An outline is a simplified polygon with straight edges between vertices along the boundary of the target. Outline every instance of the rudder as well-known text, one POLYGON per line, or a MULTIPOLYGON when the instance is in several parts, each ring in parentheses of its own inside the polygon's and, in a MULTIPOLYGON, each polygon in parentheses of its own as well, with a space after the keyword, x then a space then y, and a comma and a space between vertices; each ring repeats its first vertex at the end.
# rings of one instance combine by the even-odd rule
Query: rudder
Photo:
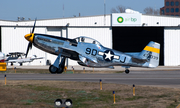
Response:
POLYGON ((143 50, 140 54, 139 56, 141 59, 145 59, 148 61, 142 66, 147 67, 154 68, 158 66, 159 66, 159 62, 160 52, 160 44, 152 41, 150 42, 149 43, 143 50))

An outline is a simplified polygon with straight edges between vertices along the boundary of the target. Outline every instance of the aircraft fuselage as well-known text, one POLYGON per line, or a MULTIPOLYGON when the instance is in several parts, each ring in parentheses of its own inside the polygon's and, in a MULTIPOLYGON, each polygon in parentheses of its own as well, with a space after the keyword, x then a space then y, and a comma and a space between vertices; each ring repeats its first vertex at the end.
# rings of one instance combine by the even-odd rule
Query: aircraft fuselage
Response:
POLYGON ((125 66, 142 66, 142 63, 133 63, 131 60, 131 56, 128 55, 118 51, 101 46, 103 45, 89 43, 79 42, 78 42, 74 39, 69 39, 61 37, 54 36, 41 34, 34 34, 34 38, 33 45, 42 50, 52 54, 57 55, 60 53, 62 53, 62 56, 69 58, 73 60, 77 60, 81 65, 84 65, 92 67, 106 67, 118 65, 125 66), (63 51, 64 52, 60 52, 60 49, 63 49, 63 51), (85 60, 87 61, 82 61, 85 60))

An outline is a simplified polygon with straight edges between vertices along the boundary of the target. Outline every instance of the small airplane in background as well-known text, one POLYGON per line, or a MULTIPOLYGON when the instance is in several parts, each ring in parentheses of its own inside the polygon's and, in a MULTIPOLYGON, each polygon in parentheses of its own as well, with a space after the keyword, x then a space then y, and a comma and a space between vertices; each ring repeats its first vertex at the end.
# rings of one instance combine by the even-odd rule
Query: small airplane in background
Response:
POLYGON ((6 55, 8 57, 5 62, 10 63, 11 63, 12 66, 14 62, 15 63, 19 63, 21 67, 23 64, 23 63, 30 62, 31 62, 37 59, 43 59, 43 57, 36 58, 38 57, 35 55, 31 56, 33 57, 30 57, 26 58, 28 57, 24 58, 22 57, 27 55, 26 54, 21 52, 12 52, 6 55))
POLYGON ((8 57, 6 60, 7 61, 15 59, 18 59, 19 57, 22 58, 22 56, 25 56, 25 53, 21 52, 11 52, 5 56, 8 57))
POLYGON ((57 73, 59 74, 63 72, 65 65, 65 59, 68 58, 72 59, 77 61, 79 65, 90 67, 105 68, 115 68, 112 66, 122 66, 126 68, 125 73, 129 74, 129 69, 127 68, 134 67, 139 67, 154 68, 158 66, 159 62, 160 44, 152 41, 140 52, 138 53, 124 53, 108 48, 107 48, 100 44, 97 40, 87 37, 81 36, 74 39, 72 39, 60 37, 50 35, 42 34, 38 34, 34 33, 36 21, 36 19, 31 33, 26 35, 25 34, 25 39, 29 41, 28 48, 27 46, 26 57, 30 48, 32 48, 32 45, 44 51, 52 54, 57 55, 57 57, 54 63, 54 64, 49 67, 49 71, 53 74, 57 73))

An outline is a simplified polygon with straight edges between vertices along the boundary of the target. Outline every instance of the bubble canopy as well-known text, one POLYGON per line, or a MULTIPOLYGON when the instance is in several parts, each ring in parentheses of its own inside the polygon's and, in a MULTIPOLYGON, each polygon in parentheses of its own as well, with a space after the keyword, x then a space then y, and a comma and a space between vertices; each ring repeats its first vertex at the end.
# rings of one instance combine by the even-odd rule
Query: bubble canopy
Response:
POLYGON ((79 36, 81 37, 73 38, 78 42, 80 42, 89 43, 101 45, 100 42, 97 41, 97 40, 87 37, 83 36, 79 36))

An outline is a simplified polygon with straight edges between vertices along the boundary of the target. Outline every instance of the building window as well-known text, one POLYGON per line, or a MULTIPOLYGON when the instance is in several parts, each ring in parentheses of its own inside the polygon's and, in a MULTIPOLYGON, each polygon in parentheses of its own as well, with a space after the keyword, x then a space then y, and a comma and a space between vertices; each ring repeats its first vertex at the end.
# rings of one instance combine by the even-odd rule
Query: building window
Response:
POLYGON ((175 15, 170 15, 173 16, 175 15))
POLYGON ((178 16, 180 15, 175 15, 178 16))
POLYGON ((166 12, 169 13, 169 8, 166 8, 166 12))
POLYGON ((171 8, 171 13, 174 13, 174 8, 171 8))
POLYGON ((169 2, 166 2, 166 6, 169 6, 169 2))
POLYGON ((177 8, 176 7, 175 12, 179 12, 179 8, 177 8))
POLYGON ((160 11, 162 12, 162 15, 164 15, 164 10, 160 11))
POLYGON ((175 3, 176 6, 179 6, 179 2, 177 0, 175 3))
POLYGON ((172 6, 174 6, 174 2, 172 0, 171 5, 172 6))

